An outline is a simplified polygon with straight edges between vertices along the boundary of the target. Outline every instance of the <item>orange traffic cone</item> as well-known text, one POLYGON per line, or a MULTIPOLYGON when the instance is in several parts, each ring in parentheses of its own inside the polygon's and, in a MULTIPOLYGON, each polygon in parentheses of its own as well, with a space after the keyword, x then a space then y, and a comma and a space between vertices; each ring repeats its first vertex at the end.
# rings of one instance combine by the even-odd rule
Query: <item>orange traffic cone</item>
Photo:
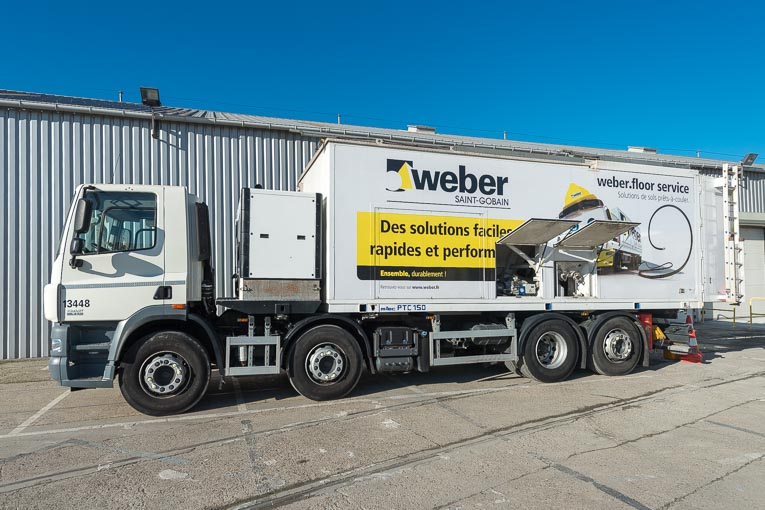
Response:
POLYGON ((689 340, 688 342, 689 350, 688 354, 681 355, 679 360, 694 363, 703 363, 703 355, 699 349, 696 337, 696 333, 693 324, 692 316, 688 313, 686 320, 686 324, 688 324, 689 332, 689 340))

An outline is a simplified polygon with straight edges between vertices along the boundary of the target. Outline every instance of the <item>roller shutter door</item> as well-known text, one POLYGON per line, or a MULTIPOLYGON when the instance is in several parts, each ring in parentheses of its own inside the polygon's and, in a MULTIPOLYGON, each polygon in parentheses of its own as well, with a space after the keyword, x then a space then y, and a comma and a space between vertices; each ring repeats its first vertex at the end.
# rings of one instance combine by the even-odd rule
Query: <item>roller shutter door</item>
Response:
MULTIPOLYGON (((749 299, 753 297, 760 297, 765 298, 765 229, 761 228, 747 227, 742 227, 741 234, 744 239, 744 299, 741 308, 742 315, 749 313, 749 299)), ((765 301, 753 301, 753 309, 755 313, 765 314, 765 301)), ((755 322, 765 322, 765 317, 759 317, 755 322)))

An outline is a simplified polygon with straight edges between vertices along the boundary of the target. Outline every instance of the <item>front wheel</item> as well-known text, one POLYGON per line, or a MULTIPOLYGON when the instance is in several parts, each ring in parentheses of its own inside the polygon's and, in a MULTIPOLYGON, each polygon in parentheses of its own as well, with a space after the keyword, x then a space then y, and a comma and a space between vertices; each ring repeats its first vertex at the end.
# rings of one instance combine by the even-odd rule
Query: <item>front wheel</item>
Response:
POLYGON ((295 390, 309 399, 320 401, 341 398, 351 392, 357 384, 362 372, 362 354, 358 343, 352 335, 342 328, 332 325, 323 325, 312 328, 300 336, 295 343, 290 360, 290 381, 295 390))
POLYGON ((135 409, 145 414, 158 416, 182 413, 194 407, 203 396, 206 391, 210 377, 210 362, 206 350, 196 339, 184 333, 176 331, 163 331, 147 336, 132 347, 121 365, 119 376, 119 386, 125 400, 135 409))
POLYGON ((574 331, 564 320, 552 319, 543 322, 532 328, 527 336, 523 349, 523 358, 520 364, 520 370, 523 376, 545 383, 558 382, 566 379, 574 370, 578 356, 578 340, 574 331))

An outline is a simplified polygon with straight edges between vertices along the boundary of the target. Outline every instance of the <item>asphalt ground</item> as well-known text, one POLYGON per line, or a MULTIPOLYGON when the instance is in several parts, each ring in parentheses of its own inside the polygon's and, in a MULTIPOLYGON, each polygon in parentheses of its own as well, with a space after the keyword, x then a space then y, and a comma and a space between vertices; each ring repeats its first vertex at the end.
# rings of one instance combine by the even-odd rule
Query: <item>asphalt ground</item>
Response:
POLYGON ((365 377, 348 399, 317 403, 297 395, 284 377, 242 379, 219 390, 215 381, 200 406, 183 416, 151 418, 131 410, 116 388, 71 392, 50 381, 44 360, 0 363, 0 507, 7 508, 261 508, 284 506, 297 509, 488 508, 738 508, 764 508, 765 489, 765 328, 707 322, 697 328, 706 363, 695 364, 654 360, 651 367, 625 377, 608 378, 581 371, 566 382, 542 385, 513 375, 500 366, 453 367, 424 374, 365 377))

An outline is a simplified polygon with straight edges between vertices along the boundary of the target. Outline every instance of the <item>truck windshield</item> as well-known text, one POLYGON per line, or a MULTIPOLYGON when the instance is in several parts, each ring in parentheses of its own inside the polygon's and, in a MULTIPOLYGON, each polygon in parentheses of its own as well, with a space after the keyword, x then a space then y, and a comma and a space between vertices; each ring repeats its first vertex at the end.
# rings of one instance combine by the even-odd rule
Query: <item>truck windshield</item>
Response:
POLYGON ((156 242, 156 196, 152 193, 124 192, 107 192, 95 190, 88 190, 83 198, 93 203, 89 231, 78 236, 85 240, 83 254, 104 253, 143 250, 153 248, 156 242))

